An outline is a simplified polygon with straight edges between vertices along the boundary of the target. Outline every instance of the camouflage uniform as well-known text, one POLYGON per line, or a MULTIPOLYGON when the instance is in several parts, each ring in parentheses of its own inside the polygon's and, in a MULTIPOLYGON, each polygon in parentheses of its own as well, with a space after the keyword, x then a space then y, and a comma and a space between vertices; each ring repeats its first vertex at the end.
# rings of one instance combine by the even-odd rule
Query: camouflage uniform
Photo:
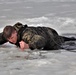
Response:
POLYGON ((20 26, 19 24, 18 24, 14 25, 14 26, 18 33, 18 39, 16 44, 15 45, 19 46, 19 42, 22 40, 26 42, 25 43, 29 44, 30 49, 33 49, 31 50, 35 49, 39 49, 50 50, 59 49, 62 42, 64 41, 62 37, 59 36, 57 32, 53 29, 48 27, 28 27, 27 25, 23 26, 24 25, 20 26))

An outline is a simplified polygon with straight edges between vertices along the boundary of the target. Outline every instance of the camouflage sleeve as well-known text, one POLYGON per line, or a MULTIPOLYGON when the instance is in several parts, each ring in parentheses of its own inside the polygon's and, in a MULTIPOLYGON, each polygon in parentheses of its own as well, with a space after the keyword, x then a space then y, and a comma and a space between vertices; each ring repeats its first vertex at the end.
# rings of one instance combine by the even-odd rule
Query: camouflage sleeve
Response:
POLYGON ((3 33, 0 33, 0 45, 1 45, 7 42, 7 40, 3 37, 3 33))
POLYGON ((42 36, 31 33, 32 34, 28 33, 23 36, 23 41, 24 41, 29 44, 29 46, 31 50, 36 49, 42 49, 45 45, 46 42, 44 37, 42 37, 42 36))
POLYGON ((42 49, 45 45, 45 38, 41 36, 37 35, 34 35, 30 41, 29 43, 29 47, 32 49, 42 49))

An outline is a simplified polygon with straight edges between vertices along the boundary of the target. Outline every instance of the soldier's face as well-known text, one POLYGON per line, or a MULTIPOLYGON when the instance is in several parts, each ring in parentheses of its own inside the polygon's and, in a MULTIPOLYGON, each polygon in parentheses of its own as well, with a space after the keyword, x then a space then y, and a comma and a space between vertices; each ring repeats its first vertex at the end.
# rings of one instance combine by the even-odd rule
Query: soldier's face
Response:
POLYGON ((7 39, 8 41, 14 44, 17 42, 17 33, 18 32, 14 31, 11 36, 7 39))

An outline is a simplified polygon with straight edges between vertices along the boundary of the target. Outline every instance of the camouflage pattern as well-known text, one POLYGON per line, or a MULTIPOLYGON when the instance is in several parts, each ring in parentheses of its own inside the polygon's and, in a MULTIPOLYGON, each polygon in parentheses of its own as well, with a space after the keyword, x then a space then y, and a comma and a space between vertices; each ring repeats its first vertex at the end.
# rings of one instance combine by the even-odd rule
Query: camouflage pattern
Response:
POLYGON ((16 31, 20 31, 18 30, 23 27, 22 23, 18 22, 13 26, 16 30, 16 31))
MULTIPOLYGON (((25 29, 20 28, 18 32, 18 40, 16 44, 18 47, 19 43, 18 45, 19 41, 23 40, 24 41, 28 44, 29 44, 30 49, 34 50, 32 49, 38 49, 51 50, 59 49, 62 42, 64 42, 63 38, 59 36, 57 32, 53 29, 48 27, 22 27, 25 29), (21 29, 22 29, 22 30, 21 31, 21 29)), ((16 24, 14 27, 16 28, 16 24)), ((17 24, 17 26, 18 26, 18 25, 17 24)))

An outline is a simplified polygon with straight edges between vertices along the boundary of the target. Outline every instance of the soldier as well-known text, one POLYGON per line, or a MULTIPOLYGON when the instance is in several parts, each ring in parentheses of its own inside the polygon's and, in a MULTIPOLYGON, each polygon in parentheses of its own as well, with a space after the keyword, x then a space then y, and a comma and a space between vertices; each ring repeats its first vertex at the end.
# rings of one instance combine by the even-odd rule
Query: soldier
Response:
POLYGON ((25 49, 29 49, 34 50, 35 49, 50 50, 56 50, 60 48, 61 48, 61 44, 65 42, 66 41, 72 40, 76 40, 76 39, 72 38, 74 39, 70 38, 64 37, 58 35, 58 34, 54 29, 47 27, 29 27, 26 25, 24 25, 18 22, 19 23, 17 23, 13 26, 6 26, 3 31, 3 33, 1 33, 3 37, 4 39, 5 37, 5 41, 1 41, 3 42, 1 43, 0 44, 2 44, 8 41, 13 44, 14 44, 19 47, 23 50, 25 49))

